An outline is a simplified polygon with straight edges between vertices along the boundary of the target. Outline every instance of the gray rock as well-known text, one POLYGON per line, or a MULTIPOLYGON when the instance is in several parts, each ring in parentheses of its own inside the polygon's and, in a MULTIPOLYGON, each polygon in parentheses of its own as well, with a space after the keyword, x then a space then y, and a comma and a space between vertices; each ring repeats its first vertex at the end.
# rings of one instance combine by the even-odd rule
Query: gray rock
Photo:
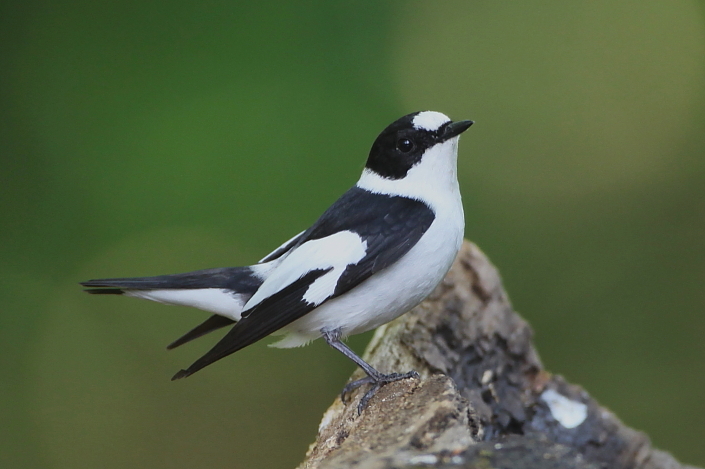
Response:
MULTIPOLYGON (((513 310, 496 269, 475 245, 466 241, 450 272, 429 298, 409 313, 378 329, 367 349, 364 358, 382 372, 404 372, 415 369, 422 378, 395 382, 384 387, 375 395, 362 415, 357 415, 357 403, 364 392, 364 387, 352 394, 350 403, 345 404, 338 398, 323 416, 316 442, 312 444, 300 469, 467 468, 521 469, 526 468, 566 469, 696 469, 691 466, 683 466, 667 453, 653 449, 647 436, 623 425, 616 416, 602 407, 578 386, 568 384, 562 377, 545 372, 531 340, 532 331, 526 322, 513 310)), ((359 369, 351 379, 363 377, 359 369)))

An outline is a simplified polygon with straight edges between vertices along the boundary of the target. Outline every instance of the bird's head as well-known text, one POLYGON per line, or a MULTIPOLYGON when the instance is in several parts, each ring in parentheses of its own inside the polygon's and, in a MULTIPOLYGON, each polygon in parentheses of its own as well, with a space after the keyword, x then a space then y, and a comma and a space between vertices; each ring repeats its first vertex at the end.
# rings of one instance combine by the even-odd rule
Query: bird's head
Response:
POLYGON ((457 155, 457 142, 459 135, 472 125, 474 121, 466 120, 453 122, 444 114, 431 111, 423 111, 406 115, 391 124, 380 133, 372 146, 365 168, 384 178, 396 180, 405 178, 412 168, 424 166, 452 165, 454 171, 457 155))

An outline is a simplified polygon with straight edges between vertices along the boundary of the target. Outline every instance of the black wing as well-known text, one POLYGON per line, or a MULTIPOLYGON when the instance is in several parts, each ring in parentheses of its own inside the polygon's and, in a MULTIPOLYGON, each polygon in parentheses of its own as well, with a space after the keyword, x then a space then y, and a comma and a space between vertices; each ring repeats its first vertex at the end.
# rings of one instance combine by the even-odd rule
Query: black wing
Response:
MULTIPOLYGON (((276 301, 276 308, 282 313, 273 316, 266 321, 258 321, 253 318, 240 320, 211 350, 191 365, 188 369, 177 372, 171 379, 174 380, 186 377, 207 366, 255 342, 288 324, 302 315, 299 303, 306 303, 302 298, 307 288, 314 280, 327 272, 326 270, 313 271, 282 290, 276 301)), ((273 297, 264 301, 261 305, 271 305, 274 301, 273 297)))
MULTIPOLYGON (((352 231, 367 243, 365 255, 359 262, 348 266, 340 278, 333 293, 325 301, 345 293, 375 273, 394 263, 414 246, 430 226, 435 218, 433 211, 424 202, 403 197, 377 194, 355 187, 347 192, 326 211, 312 227, 296 239, 296 244, 290 247, 293 251, 308 241, 325 238, 341 231, 352 231)), ((171 379, 179 379, 190 375, 206 366, 267 336, 303 316, 321 304, 312 304, 302 299, 310 284, 330 270, 322 268, 304 273, 299 279, 243 313, 243 317, 219 343, 186 370, 182 370, 171 379)))

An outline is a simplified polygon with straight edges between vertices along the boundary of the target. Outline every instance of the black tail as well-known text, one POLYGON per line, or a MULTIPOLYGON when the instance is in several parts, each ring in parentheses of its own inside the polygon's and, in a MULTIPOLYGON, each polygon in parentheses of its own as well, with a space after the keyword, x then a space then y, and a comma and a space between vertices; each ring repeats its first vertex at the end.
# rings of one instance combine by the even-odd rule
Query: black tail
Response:
POLYGON ((102 289, 85 289, 84 291, 90 294, 111 294, 120 295, 124 294, 124 290, 119 288, 104 288, 102 289))
MULTIPOLYGON (((169 304, 177 304, 195 307, 217 313, 169 345, 166 349, 172 349, 215 330, 233 324, 234 320, 228 317, 238 313, 242 306, 235 298, 240 298, 243 303, 259 288, 263 280, 249 267, 232 267, 201 270, 187 273, 149 277, 99 279, 89 280, 80 284, 89 288, 84 291, 91 294, 129 295, 169 304), (205 307, 200 295, 204 295, 203 289, 219 292, 225 299, 233 302, 232 310, 212 309, 205 307), (193 289, 192 293, 171 298, 163 293, 159 294, 159 290, 180 290, 184 293, 193 289)), ((213 293, 205 293, 205 298, 212 298, 213 293)))
POLYGON ((167 349, 170 350, 218 329, 232 324, 236 321, 226 317, 218 315, 213 315, 205 321, 167 346, 167 349))
POLYGON ((229 268, 218 268, 201 270, 187 273, 147 277, 125 278, 97 279, 81 282, 82 286, 91 288, 85 291, 94 294, 122 294, 125 289, 142 290, 185 289, 218 288, 228 289, 238 293, 253 294, 261 284, 262 280, 255 276, 250 267, 233 267, 229 268))

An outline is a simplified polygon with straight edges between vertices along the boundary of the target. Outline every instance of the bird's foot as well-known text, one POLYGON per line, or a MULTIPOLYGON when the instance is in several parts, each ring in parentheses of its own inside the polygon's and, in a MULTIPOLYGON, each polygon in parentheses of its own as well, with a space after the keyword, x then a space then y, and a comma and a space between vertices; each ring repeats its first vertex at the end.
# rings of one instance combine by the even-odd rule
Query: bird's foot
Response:
POLYGON ((372 386, 362 397, 358 405, 358 415, 361 415, 362 412, 366 407, 371 399, 381 387, 392 382, 411 378, 418 379, 419 375, 415 370, 407 373, 398 373, 370 375, 364 378, 348 383, 343 389, 341 393, 341 398, 343 402, 347 402, 347 395, 354 390, 365 384, 372 384, 372 386))

